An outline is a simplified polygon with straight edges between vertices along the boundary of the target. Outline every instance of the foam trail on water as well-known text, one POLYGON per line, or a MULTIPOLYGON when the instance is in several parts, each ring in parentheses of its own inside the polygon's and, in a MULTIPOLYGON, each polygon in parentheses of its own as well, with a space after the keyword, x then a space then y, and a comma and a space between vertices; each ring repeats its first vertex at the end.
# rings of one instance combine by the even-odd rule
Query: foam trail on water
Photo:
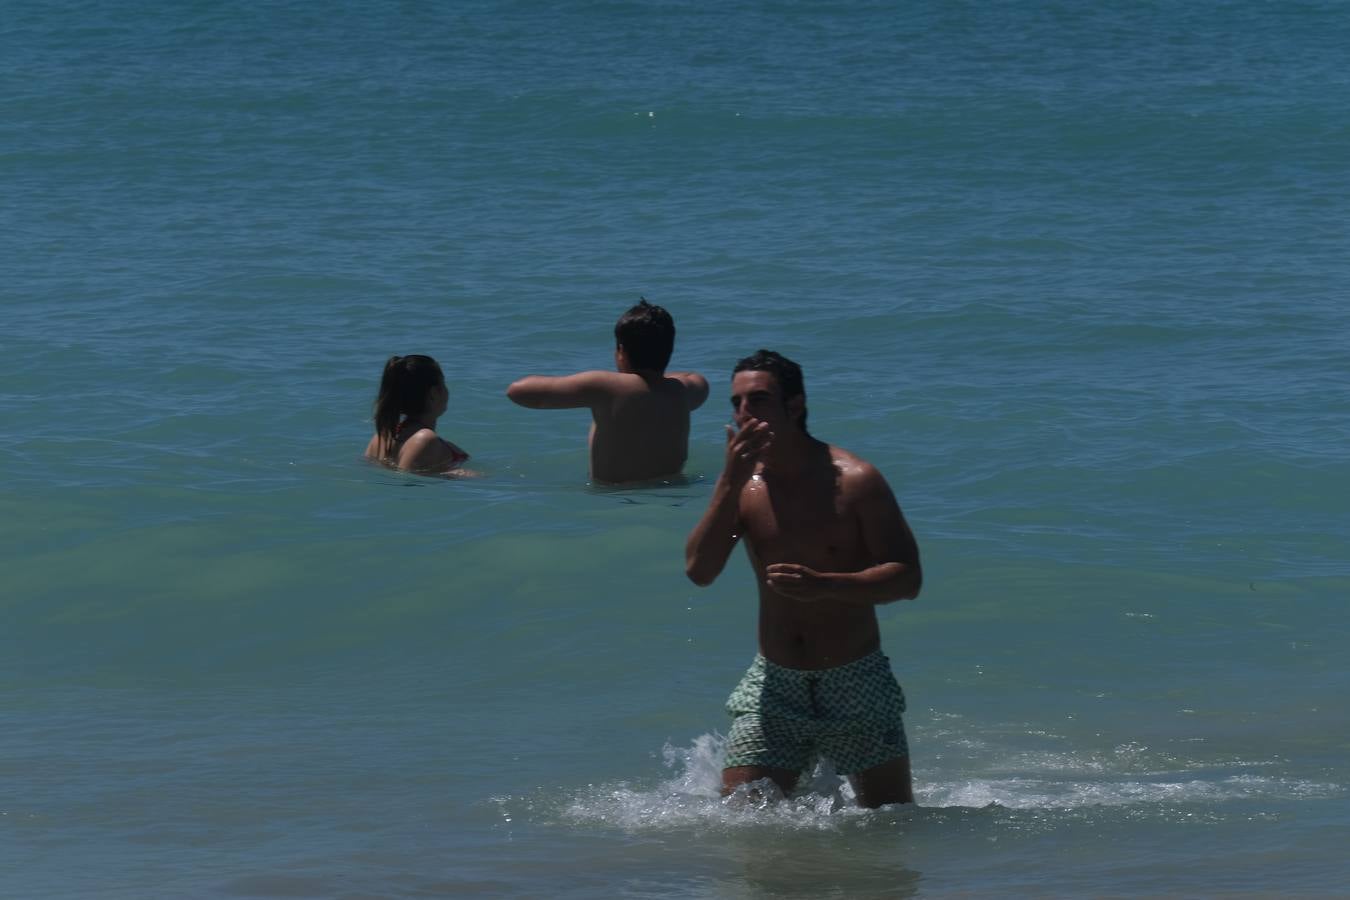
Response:
POLYGON ((1279 778, 1244 775, 1225 778, 1216 782, 1197 779, 1178 780, 1068 781, 1061 782, 1030 778, 981 779, 933 785, 917 794, 920 803, 925 806, 978 808, 993 805, 1014 809, 1075 809, 1089 807, 1117 807, 1139 805, 1217 804, 1230 801, 1331 798, 1342 791, 1337 785, 1279 778))
MULTIPOLYGON (((624 783, 591 786, 564 804, 563 818, 578 822, 601 823, 629 830, 719 826, 771 825, 802 830, 835 828, 847 822, 864 821, 878 812, 856 808, 850 784, 823 760, 790 798, 782 798, 771 784, 762 785, 760 796, 750 796, 743 790, 725 799, 720 796, 721 772, 725 755, 725 737, 706 733, 685 748, 665 745, 662 758, 674 776, 647 790, 624 783)), ((1098 757, 1064 763, 1064 778, 1015 776, 968 778, 924 783, 921 772, 916 777, 916 811, 946 809, 1068 810, 1131 807, 1156 808, 1198 805, 1212 807, 1233 801, 1331 798, 1343 792, 1339 785, 1247 774, 1208 780, 1183 776, 1188 766, 1182 765, 1174 773, 1152 771, 1145 779, 1137 773, 1103 771, 1098 757), (1083 779, 1084 771, 1092 771, 1094 777, 1083 779)), ((893 819, 894 808, 884 814, 893 819)))

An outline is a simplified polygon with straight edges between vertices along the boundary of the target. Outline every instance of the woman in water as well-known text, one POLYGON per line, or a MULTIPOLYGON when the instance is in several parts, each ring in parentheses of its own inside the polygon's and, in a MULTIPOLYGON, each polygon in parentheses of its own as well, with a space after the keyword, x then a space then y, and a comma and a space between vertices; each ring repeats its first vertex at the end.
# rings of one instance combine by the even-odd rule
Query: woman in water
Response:
POLYGON ((366 457, 401 470, 424 474, 445 474, 458 469, 470 456, 461 449, 435 434, 436 420, 445 412, 448 402, 448 392, 442 371, 434 359, 426 355, 392 356, 385 366, 374 410, 375 433, 364 452, 366 457))

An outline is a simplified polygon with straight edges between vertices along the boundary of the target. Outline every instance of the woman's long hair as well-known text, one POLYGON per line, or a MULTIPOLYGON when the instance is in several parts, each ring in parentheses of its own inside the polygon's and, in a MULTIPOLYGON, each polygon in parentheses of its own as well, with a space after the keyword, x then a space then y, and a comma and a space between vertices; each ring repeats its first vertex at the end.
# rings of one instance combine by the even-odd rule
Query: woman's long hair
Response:
POLYGON ((444 384, 444 377, 441 369, 434 359, 424 355, 392 356, 385 365, 377 398, 374 405, 375 430, 383 448, 383 456, 392 450, 401 416, 420 416, 427 407, 429 394, 435 388, 444 384))

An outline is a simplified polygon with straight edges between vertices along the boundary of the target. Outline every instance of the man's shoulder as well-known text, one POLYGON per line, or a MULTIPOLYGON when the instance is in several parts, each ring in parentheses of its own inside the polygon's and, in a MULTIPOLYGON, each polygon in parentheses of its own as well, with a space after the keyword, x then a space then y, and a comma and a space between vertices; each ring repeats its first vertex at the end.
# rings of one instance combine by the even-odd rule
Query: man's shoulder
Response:
POLYGON ((705 377, 696 372, 681 372, 667 373, 666 379, 677 383, 689 409, 693 410, 701 406, 707 398, 709 393, 709 385, 705 377))
POLYGON ((831 460, 835 467, 845 474, 859 473, 869 470, 875 471, 875 467, 870 463, 857 454, 845 448, 832 444, 827 444, 828 452, 831 460))
MULTIPOLYGON (((635 390, 634 376, 610 370, 587 370, 573 374, 570 378, 590 390, 610 395, 615 395, 635 390)), ((636 383, 641 383, 639 378, 636 383)))
POLYGON ((612 371, 596 370, 578 374, 575 378, 584 379, 587 391, 592 395, 594 403, 609 405, 621 401, 627 409, 634 403, 643 408, 656 396, 666 392, 660 388, 654 388, 648 380, 637 374, 612 371))
POLYGON ((617 394, 634 395, 671 396, 677 394, 701 394, 706 396, 707 386, 706 380, 696 373, 682 372, 666 372, 659 375, 615 372, 601 372, 596 374, 606 376, 603 380, 608 389, 617 394))
POLYGON ((629 379, 637 377, 628 374, 610 370, 588 370, 577 373, 575 377, 585 379, 601 385, 617 385, 626 384, 629 379))
POLYGON ((843 487, 855 492, 870 492, 878 490, 889 490, 889 486, 884 476, 877 467, 857 454, 836 445, 829 445, 830 458, 838 474, 843 487))
POLYGON ((708 385, 707 379, 698 372, 689 371, 665 372, 665 378, 676 380, 687 388, 692 388, 697 389, 701 388, 706 389, 708 385))

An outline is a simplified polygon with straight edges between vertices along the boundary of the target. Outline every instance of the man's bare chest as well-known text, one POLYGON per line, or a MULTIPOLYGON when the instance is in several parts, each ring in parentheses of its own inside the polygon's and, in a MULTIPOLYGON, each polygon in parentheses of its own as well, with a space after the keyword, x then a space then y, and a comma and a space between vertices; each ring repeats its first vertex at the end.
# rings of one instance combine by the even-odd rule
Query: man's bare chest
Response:
POLYGON ((744 518, 748 538, 758 559, 765 565, 777 562, 793 562, 812 567, 833 568, 854 563, 863 545, 857 518, 846 498, 834 490, 808 485, 774 486, 761 482, 752 486, 743 499, 744 518))

